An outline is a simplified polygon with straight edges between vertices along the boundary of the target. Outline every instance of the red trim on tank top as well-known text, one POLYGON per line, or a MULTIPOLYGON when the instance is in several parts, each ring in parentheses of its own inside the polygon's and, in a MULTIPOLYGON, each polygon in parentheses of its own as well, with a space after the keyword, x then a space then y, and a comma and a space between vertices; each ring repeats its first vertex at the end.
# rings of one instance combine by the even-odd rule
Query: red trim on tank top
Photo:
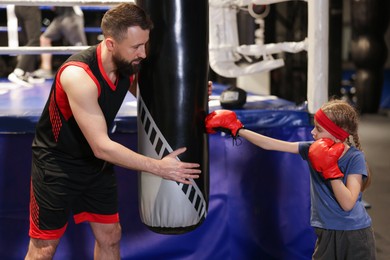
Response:
POLYGON ((69 101, 60 81, 60 78, 63 71, 66 67, 71 66, 75 66, 80 67, 85 70, 92 80, 93 80, 97 87, 98 91, 98 96, 100 96, 101 91, 101 87, 99 81, 98 81, 88 65, 88 64, 78 61, 72 61, 65 64, 60 68, 55 82, 56 94, 56 102, 58 106, 66 120, 67 120, 72 116, 72 112, 70 108, 69 101))
POLYGON ((130 78, 130 85, 131 85, 134 79, 134 76, 136 75, 132 74, 129 78, 130 78))
POLYGON ((114 91, 116 90, 116 85, 118 80, 118 76, 116 77, 117 79, 115 83, 112 82, 106 73, 106 71, 104 69, 101 56, 101 44, 103 43, 100 43, 97 47, 97 55, 98 65, 100 72, 103 76, 103 77, 108 84, 110 88, 114 91))

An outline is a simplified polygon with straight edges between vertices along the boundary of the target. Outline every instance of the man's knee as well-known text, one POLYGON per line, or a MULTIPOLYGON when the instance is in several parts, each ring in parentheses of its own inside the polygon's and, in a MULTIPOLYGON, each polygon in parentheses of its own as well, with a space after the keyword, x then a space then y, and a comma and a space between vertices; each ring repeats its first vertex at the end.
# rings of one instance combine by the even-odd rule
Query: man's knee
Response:
POLYGON ((108 244, 113 245, 118 244, 120 242, 121 238, 121 231, 122 233, 121 227, 118 222, 118 224, 115 224, 112 229, 108 232, 107 233, 108 244))
POLYGON ((26 255, 26 260, 33 259, 52 259, 56 251, 56 249, 59 243, 59 240, 45 240, 35 239, 31 238, 30 241, 28 251, 26 255))
POLYGON ((103 225, 103 228, 98 228, 97 232, 95 232, 95 237, 96 241, 100 246, 107 247, 112 247, 118 245, 121 239, 121 227, 119 223, 115 223, 117 224, 110 224, 109 226, 103 225))

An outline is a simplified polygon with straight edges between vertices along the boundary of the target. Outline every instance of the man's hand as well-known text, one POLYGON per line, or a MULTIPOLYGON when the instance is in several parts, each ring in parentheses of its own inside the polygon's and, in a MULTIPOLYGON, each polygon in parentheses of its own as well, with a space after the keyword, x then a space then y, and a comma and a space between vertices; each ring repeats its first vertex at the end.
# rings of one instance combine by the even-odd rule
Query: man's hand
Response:
POLYGON ((309 151, 309 159, 313 167, 316 171, 320 172, 325 180, 342 178, 344 175, 340 170, 338 166, 338 160, 342 154, 344 150, 344 143, 337 143, 332 140, 328 138, 324 138, 316 141, 310 146, 309 151))
POLYGON ((185 152, 187 148, 183 147, 176 150, 166 156, 159 161, 159 169, 157 170, 158 174, 157 175, 165 179, 180 182, 186 184, 191 184, 190 179, 195 179, 199 178, 199 174, 201 173, 200 166, 198 163, 190 163, 182 162, 178 160, 177 156, 185 152))

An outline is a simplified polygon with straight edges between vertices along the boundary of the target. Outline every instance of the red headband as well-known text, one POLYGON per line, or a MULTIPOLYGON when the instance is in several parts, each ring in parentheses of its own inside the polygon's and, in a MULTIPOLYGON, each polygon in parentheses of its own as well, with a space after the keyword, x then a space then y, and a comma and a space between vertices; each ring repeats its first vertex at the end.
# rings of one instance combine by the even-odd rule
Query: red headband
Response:
POLYGON ((328 118, 324 112, 320 109, 315 113, 314 119, 319 123, 319 124, 331 134, 338 139, 342 141, 344 141, 349 135, 350 134, 338 126, 328 118))

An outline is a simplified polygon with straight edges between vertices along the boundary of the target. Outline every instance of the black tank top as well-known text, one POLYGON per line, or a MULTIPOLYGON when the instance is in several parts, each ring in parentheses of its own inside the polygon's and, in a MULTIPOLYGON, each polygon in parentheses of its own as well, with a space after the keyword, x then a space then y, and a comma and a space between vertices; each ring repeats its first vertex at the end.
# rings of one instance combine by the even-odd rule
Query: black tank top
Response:
MULTIPOLYGON (((108 78, 102 67, 99 44, 68 58, 60 68, 57 73, 50 91, 49 97, 36 127, 35 137, 33 141, 32 148, 35 162, 53 170, 62 170, 79 171, 87 173, 100 171, 105 164, 105 162, 95 157, 92 150, 80 129, 72 114, 66 94, 57 80, 66 66, 73 65, 82 67, 90 76, 95 82, 99 91, 98 102, 104 115, 107 125, 107 129, 110 129, 118 111, 119 110, 132 82, 133 77, 118 75, 117 83, 113 84, 108 78)), ((79 87, 84 87, 81 82, 79 87)))

